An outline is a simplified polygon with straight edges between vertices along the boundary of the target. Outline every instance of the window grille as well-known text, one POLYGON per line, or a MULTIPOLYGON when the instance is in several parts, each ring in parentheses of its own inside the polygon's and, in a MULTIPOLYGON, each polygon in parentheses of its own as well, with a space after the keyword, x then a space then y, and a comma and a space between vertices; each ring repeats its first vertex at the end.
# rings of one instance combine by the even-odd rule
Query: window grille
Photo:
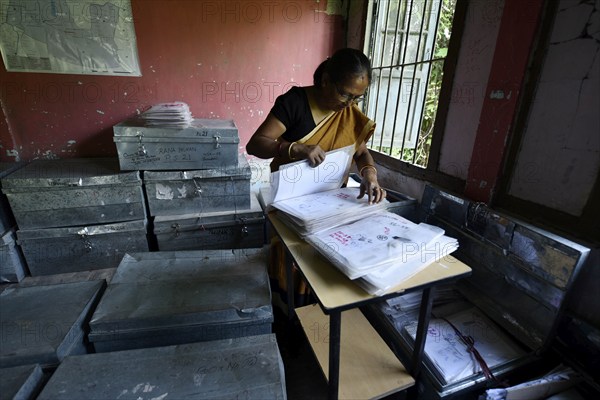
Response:
POLYGON ((373 80, 366 100, 363 104, 363 111, 376 122, 377 126, 375 133, 368 143, 369 148, 417 166, 425 168, 427 164, 439 93, 441 87, 443 66, 449 42, 456 0, 433 1, 429 0, 374 0, 369 2, 365 51, 371 60, 373 69, 373 80))

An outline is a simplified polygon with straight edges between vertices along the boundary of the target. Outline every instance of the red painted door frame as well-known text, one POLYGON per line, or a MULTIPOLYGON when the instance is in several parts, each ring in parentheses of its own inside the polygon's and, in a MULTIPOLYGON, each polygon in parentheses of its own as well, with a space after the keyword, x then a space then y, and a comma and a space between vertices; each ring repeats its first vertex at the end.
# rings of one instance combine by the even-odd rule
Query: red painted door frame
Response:
POLYGON ((517 112, 521 94, 543 11, 543 0, 529 0, 524 2, 513 0, 506 0, 494 54, 493 62, 488 81, 478 129, 475 140, 466 182, 465 195, 472 200, 490 203, 492 199, 499 180, 507 150, 507 146, 517 112))

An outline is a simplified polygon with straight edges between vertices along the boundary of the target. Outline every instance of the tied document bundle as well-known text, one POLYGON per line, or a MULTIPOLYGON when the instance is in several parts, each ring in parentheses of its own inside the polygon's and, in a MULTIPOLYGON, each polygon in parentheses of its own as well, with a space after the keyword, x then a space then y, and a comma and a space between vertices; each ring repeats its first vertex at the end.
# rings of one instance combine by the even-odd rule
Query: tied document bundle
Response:
POLYGON ((428 266, 455 251, 458 247, 457 240, 444 235, 444 229, 424 223, 417 224, 387 210, 390 205, 388 199, 376 204, 368 204, 367 195, 358 200, 359 187, 341 187, 349 170, 353 152, 353 146, 326 153, 325 162, 312 169, 305 160, 283 166, 272 174, 270 190, 259 193, 267 209, 275 209, 283 222, 314 247, 338 269, 369 293, 375 295, 383 294, 428 266))
MULTIPOLYGON (((433 373, 443 385, 455 383, 465 379, 472 379, 473 375, 481 373, 481 366, 454 329, 456 327, 463 335, 471 337, 475 347, 481 355, 490 369, 498 367, 524 356, 525 350, 501 330, 498 326, 474 306, 445 316, 431 319, 425 344, 425 362, 433 373)), ((414 341, 416 337, 417 321, 404 326, 402 334, 414 341)))

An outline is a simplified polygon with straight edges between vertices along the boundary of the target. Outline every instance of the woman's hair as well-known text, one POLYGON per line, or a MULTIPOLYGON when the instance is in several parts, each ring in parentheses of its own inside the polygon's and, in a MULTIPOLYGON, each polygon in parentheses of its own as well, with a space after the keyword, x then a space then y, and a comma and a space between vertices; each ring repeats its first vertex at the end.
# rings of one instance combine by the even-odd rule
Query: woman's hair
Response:
POLYGON ((326 72, 336 84, 345 80, 345 79, 366 74, 370 82, 372 77, 371 64, 365 54, 358 50, 350 48, 342 48, 334 53, 331 57, 326 59, 318 66, 313 75, 313 81, 316 86, 320 85, 324 71, 326 72))

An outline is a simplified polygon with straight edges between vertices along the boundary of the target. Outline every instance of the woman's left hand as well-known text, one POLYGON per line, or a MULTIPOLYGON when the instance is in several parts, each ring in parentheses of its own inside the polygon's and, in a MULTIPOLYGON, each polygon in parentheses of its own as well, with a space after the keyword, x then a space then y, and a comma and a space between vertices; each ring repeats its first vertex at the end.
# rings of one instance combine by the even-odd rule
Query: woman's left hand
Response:
POLYGON ((386 198, 386 191, 379 186, 376 172, 370 169, 366 169, 364 173, 361 181, 360 190, 359 196, 356 198, 361 199, 366 193, 368 196, 368 200, 369 204, 379 203, 386 198))

